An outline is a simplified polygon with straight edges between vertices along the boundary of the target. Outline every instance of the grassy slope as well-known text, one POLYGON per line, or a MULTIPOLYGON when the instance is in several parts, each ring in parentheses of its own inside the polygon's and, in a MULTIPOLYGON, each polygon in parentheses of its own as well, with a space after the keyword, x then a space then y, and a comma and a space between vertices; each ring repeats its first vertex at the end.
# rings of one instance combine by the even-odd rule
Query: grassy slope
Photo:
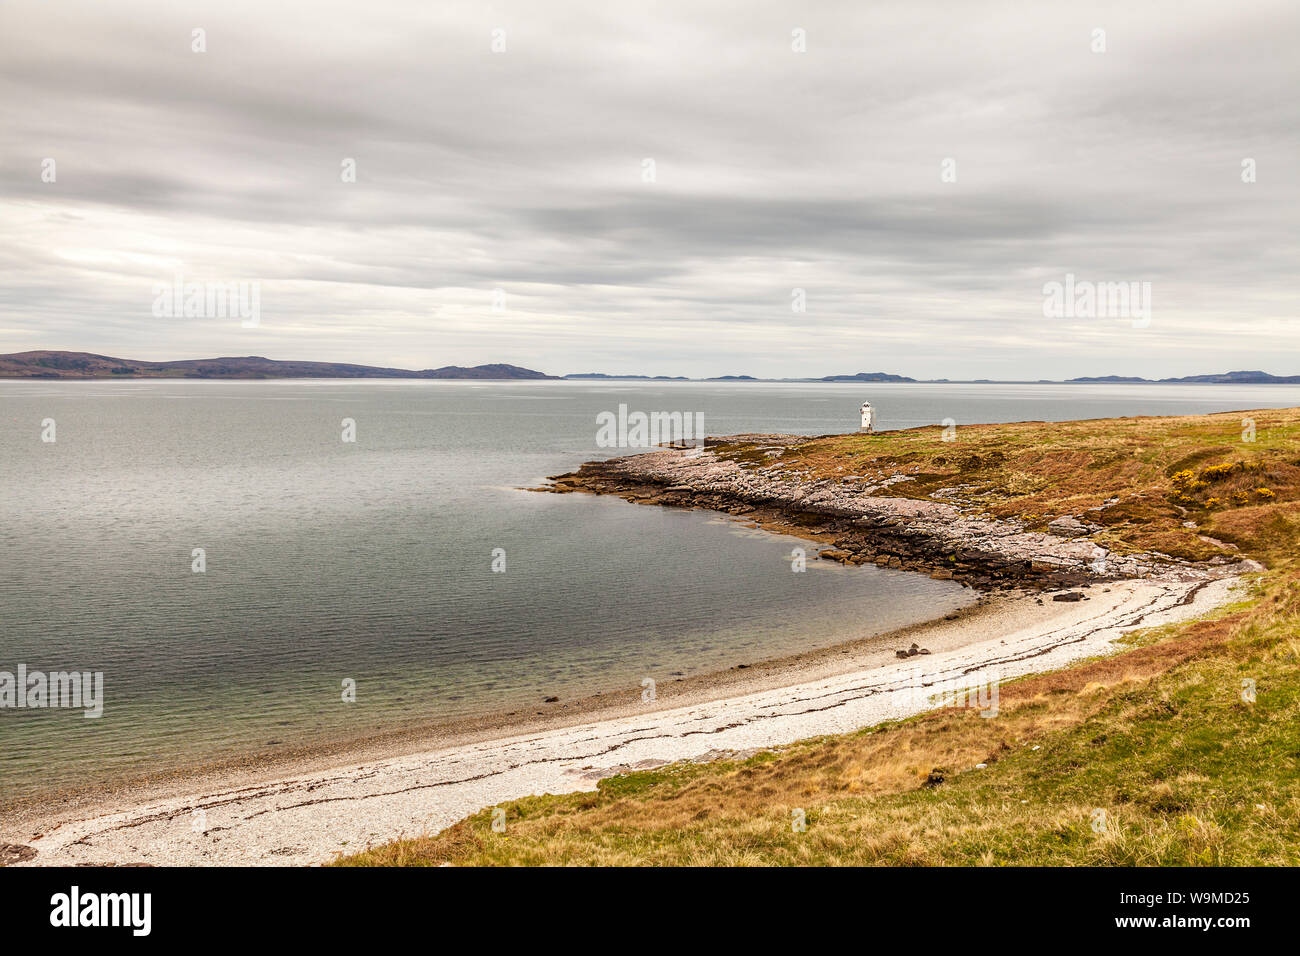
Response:
POLYGON ((1268 565, 1252 600, 1197 622, 1138 635, 1117 655, 1003 685, 997 718, 953 707, 843 736, 807 741, 740 762, 675 766, 603 780, 596 793, 528 798, 506 805, 506 833, 492 832, 490 808, 432 837, 395 842, 339 861, 345 865, 513 864, 1300 864, 1300 565, 1291 558, 1300 534, 1300 410, 1230 415, 961 428, 956 442, 941 442, 937 429, 816 439, 774 460, 745 445, 723 450, 754 467, 784 467, 814 477, 912 472, 917 480, 889 489, 919 496, 958 486, 958 496, 995 513, 1042 522, 1072 512, 1107 526, 1098 536, 1116 547, 1154 547, 1191 557, 1220 552, 1200 535, 1233 542, 1268 565), (1256 442, 1242 442, 1242 417, 1255 419, 1256 442), (1255 681, 1256 702, 1242 700, 1242 681, 1255 681), (807 831, 792 828, 793 811, 805 812, 807 831))

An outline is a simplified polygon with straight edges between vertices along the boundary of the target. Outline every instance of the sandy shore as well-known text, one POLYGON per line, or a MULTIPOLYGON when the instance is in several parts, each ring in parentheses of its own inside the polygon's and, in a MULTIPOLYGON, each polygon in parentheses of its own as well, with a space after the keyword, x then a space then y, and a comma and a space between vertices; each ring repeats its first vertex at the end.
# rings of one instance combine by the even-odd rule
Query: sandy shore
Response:
POLYGON ((1104 652, 1124 631, 1194 617, 1230 598, 1234 580, 1184 572, 1164 578, 1098 584, 1086 589, 1088 600, 1058 603, 1029 592, 1003 595, 951 619, 740 671, 724 678, 661 687, 653 704, 632 699, 496 737, 373 756, 358 751, 323 768, 320 756, 273 772, 236 770, 61 807, 29 808, 0 822, 3 840, 20 843, 37 853, 26 865, 147 863, 156 865, 313 864, 399 837, 435 832, 477 810, 529 794, 592 790, 600 778, 622 771, 778 746, 812 736, 844 732, 932 708, 937 690, 982 684, 1057 667, 1104 652), (894 649, 915 642, 932 653, 898 660, 894 649))

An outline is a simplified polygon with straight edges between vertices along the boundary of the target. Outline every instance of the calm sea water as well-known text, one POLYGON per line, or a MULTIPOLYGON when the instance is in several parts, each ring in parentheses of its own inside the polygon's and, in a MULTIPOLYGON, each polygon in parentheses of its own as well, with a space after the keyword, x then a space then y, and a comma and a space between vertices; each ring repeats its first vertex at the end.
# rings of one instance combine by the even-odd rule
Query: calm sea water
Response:
POLYGON ((503 711, 541 711, 543 697, 638 689, 647 675, 660 682, 889 630, 969 604, 972 592, 914 574, 812 563, 806 574, 791 574, 791 540, 749 530, 733 520, 585 496, 544 495, 518 490, 588 459, 624 452, 596 448, 596 415, 625 403, 631 410, 702 412, 709 434, 773 431, 814 434, 854 430, 860 401, 871 399, 885 428, 955 419, 959 423, 1183 413, 1300 405, 1300 389, 1285 387, 1127 387, 288 381, 276 382, 0 382, 0 670, 102 670, 105 683, 104 715, 90 720, 73 711, 0 710, 0 794, 17 794, 333 736, 361 736, 418 722, 503 711), (340 441, 343 418, 356 421, 356 443, 340 441), (206 573, 190 570, 195 547, 206 551, 206 573), (357 703, 342 702, 342 681, 356 681, 357 703), (40 440, 44 419, 55 419, 56 442, 40 440), (492 551, 505 550, 506 572, 492 573, 492 551))

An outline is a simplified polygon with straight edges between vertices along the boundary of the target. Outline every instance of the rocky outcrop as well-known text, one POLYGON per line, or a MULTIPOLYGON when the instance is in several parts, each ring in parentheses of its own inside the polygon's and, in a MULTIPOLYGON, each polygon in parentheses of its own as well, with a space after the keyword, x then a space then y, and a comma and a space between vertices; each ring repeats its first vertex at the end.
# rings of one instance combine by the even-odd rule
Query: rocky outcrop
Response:
MULTIPOLYGON (((548 490, 560 493, 579 491, 619 495, 631 501, 723 511, 823 539, 830 535, 834 545, 820 556, 844 562, 915 570, 981 587, 1072 587, 1100 581, 1148 577, 1173 571, 1195 572, 1195 566, 1158 554, 1115 554, 1086 537, 1094 529, 1075 519, 1054 522, 1056 534, 1028 530, 1021 522, 979 516, 950 501, 906 498, 888 494, 888 488, 908 479, 903 475, 869 484, 855 475, 839 479, 817 479, 789 470, 747 466, 710 448, 670 448, 583 465, 576 473, 554 477, 548 490)), ((725 440, 750 442, 774 454, 803 438, 795 436, 747 435, 725 440)))
POLYGON ((1055 519, 1048 524, 1048 532, 1065 537, 1076 537, 1085 536, 1099 528, 1095 526, 1089 526, 1072 516, 1063 516, 1055 519))

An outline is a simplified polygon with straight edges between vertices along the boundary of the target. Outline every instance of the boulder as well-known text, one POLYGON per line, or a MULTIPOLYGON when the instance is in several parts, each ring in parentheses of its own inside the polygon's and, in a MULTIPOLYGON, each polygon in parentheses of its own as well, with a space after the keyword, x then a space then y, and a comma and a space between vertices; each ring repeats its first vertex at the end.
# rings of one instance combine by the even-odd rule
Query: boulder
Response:
POLYGON ((1048 524, 1048 531, 1057 535, 1069 537, 1076 537, 1087 535, 1090 529, 1075 517, 1071 516, 1063 516, 1055 519, 1048 524))
POLYGON ((0 867, 7 866, 17 863, 26 862, 37 857, 37 851, 32 847, 28 845, 0 843, 0 867))

